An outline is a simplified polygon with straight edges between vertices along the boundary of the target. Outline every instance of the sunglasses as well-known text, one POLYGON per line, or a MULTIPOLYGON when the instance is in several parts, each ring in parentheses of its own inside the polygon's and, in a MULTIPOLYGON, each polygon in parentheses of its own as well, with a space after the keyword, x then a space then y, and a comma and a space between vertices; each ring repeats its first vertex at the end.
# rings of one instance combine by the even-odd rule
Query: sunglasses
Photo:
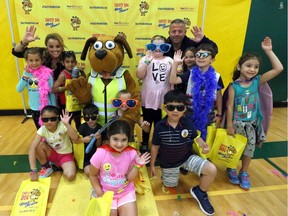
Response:
POLYGON ((176 110, 182 112, 180 111, 184 111, 185 107, 185 105, 166 105, 167 110, 170 111, 174 111, 176 108, 176 110))
POLYGON ((30 86, 34 84, 33 83, 36 85, 38 85, 38 80, 34 80, 30 79, 29 78, 28 83, 30 86))
POLYGON ((159 50, 163 53, 166 53, 170 50, 171 46, 171 44, 166 43, 158 44, 148 43, 150 44, 146 44, 146 49, 148 50, 155 51, 157 49, 161 49, 159 50))
POLYGON ((133 109, 137 106, 138 102, 138 100, 132 99, 125 100, 117 99, 113 99, 112 102, 113 107, 118 108, 126 104, 126 105, 129 109, 133 109))
POLYGON ((54 122, 58 120, 60 118, 57 116, 53 117, 48 118, 50 117, 44 118, 46 117, 40 119, 42 120, 42 121, 46 123, 50 120, 52 122, 54 122))
POLYGON ((197 52, 195 56, 197 58, 206 58, 210 55, 212 54, 208 52, 197 52))
POLYGON ((93 121, 97 120, 98 116, 94 116, 88 117, 89 116, 85 116, 83 117, 84 121, 88 122, 89 120, 93 121))

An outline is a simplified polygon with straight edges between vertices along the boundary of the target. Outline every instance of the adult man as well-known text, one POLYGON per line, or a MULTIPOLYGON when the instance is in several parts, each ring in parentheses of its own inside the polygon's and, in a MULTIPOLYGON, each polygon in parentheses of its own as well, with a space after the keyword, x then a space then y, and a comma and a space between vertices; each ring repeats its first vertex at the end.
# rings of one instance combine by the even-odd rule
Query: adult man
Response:
POLYGON ((187 31, 185 22, 181 19, 176 19, 171 22, 168 33, 169 35, 168 40, 167 38, 167 43, 171 44, 172 46, 169 52, 165 53, 166 56, 170 56, 172 59, 174 55, 174 52, 180 49, 183 51, 187 49, 189 47, 196 47, 201 44, 204 43, 208 43, 215 47, 218 53, 218 48, 216 44, 212 41, 205 37, 200 27, 194 26, 191 30, 192 34, 196 37, 192 39, 187 37, 186 34, 187 31))

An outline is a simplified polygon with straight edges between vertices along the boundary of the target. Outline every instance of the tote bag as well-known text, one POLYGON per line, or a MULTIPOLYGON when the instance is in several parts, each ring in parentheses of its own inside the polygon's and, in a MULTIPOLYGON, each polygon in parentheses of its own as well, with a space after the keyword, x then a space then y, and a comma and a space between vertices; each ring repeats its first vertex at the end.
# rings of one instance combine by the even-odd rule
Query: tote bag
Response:
POLYGON ((210 159, 214 164, 227 167, 230 168, 236 168, 238 163, 245 148, 247 143, 247 138, 239 134, 235 134, 235 137, 228 135, 226 130, 221 128, 218 128, 216 132, 215 139, 212 148, 210 156, 210 159))

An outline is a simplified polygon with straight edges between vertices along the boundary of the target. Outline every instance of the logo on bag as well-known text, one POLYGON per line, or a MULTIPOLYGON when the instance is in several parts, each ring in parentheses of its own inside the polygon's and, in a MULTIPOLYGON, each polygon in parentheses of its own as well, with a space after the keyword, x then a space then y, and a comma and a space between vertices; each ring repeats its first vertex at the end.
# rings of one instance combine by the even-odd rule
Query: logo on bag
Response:
POLYGON ((41 194, 41 193, 39 189, 34 189, 31 191, 27 191, 23 192, 20 199, 21 201, 19 205, 22 206, 24 206, 26 208, 37 204, 39 202, 37 201, 41 194))
POLYGON ((221 158, 226 159, 232 159, 237 152, 237 150, 234 146, 230 145, 228 146, 224 144, 221 144, 219 150, 218 154, 221 158))

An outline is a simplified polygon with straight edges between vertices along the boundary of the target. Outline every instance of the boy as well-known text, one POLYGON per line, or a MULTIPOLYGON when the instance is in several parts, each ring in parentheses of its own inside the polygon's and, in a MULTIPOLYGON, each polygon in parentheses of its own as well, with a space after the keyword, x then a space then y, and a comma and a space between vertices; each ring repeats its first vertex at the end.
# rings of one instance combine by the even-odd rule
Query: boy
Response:
POLYGON ((97 132, 101 127, 102 126, 97 123, 98 115, 99 111, 97 106, 93 104, 88 104, 90 105, 86 105, 83 109, 83 116, 85 123, 81 124, 78 130, 79 134, 83 136, 82 137, 81 139, 80 137, 77 143, 84 142, 85 148, 84 153, 85 151, 84 160, 84 166, 83 164, 85 174, 89 177, 90 165, 90 160, 93 155, 96 151, 96 148, 101 145, 101 134, 97 133, 97 132), (93 147, 89 153, 86 153, 86 149, 93 136, 97 139, 96 144, 93 145, 93 147))
POLYGON ((177 70, 178 64, 182 62, 181 56, 183 52, 179 51, 175 52, 173 65, 170 77, 170 83, 173 84, 187 83, 187 87, 186 94, 189 99, 188 106, 188 111, 191 115, 192 120, 194 123, 197 130, 201 131, 201 137, 206 141, 207 126, 211 124, 214 120, 218 128, 221 122, 222 112, 222 95, 221 91, 224 87, 222 79, 219 73, 218 74, 212 66, 211 66, 215 59, 217 53, 217 49, 210 44, 202 44, 197 47, 195 56, 196 58, 196 66, 192 68, 190 73, 185 73, 177 78, 177 70), (215 116, 214 109, 214 103, 217 112, 215 116))
POLYGON ((197 186, 190 189, 190 193, 197 201, 201 209, 206 215, 214 215, 214 208, 210 203, 206 192, 216 176, 217 170, 213 164, 197 155, 192 155, 192 144, 194 139, 202 149, 203 153, 209 153, 209 146, 205 143, 201 137, 197 136, 197 132, 192 122, 189 118, 183 116, 186 109, 185 103, 186 99, 186 95, 178 90, 171 90, 164 95, 164 109, 168 115, 156 124, 152 140, 151 157, 151 175, 155 176, 155 162, 159 149, 159 157, 162 174, 162 181, 165 187, 176 187, 178 184, 179 169, 181 167, 186 170, 196 173, 200 178, 200 184, 197 186))

